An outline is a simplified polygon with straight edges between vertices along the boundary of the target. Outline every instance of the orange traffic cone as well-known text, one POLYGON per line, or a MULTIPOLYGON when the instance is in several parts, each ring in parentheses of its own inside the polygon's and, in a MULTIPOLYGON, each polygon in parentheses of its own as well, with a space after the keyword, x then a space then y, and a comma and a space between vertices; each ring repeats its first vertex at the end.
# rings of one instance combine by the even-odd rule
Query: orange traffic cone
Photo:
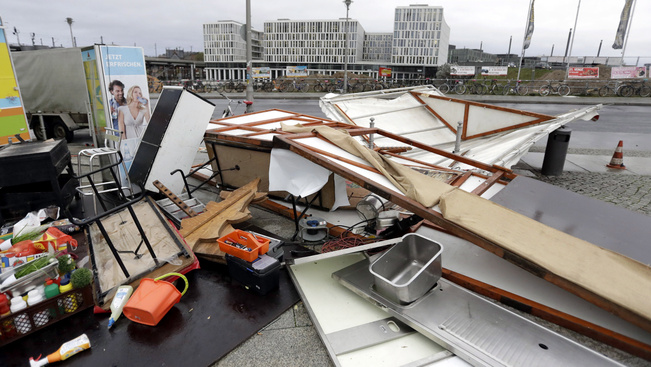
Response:
POLYGON ((623 163, 623 141, 620 140, 611 160, 609 164, 605 165, 609 168, 620 169, 626 169, 625 165, 623 163))

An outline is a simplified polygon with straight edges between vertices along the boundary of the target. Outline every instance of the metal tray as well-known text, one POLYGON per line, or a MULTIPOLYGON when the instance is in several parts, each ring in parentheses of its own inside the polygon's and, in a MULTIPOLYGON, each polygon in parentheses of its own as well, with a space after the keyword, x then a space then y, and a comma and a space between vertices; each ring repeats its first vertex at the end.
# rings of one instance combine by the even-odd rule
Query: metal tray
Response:
MULTIPOLYGON (((5 287, 0 286, 0 292, 12 291, 14 293, 19 294, 23 294, 36 287, 39 285, 44 284, 48 278, 56 278, 58 275, 58 261, 55 260, 44 267, 19 279, 15 282, 5 287)), ((30 261, 9 271, 3 272, 0 276, 0 283, 13 275, 20 269, 30 264, 30 261)))
POLYGON ((441 277, 442 271, 441 261, 442 245, 423 236, 414 233, 403 236, 401 241, 389 249, 369 266, 369 270, 375 279, 375 286, 378 292, 392 300, 404 304, 413 302, 429 291, 441 277))

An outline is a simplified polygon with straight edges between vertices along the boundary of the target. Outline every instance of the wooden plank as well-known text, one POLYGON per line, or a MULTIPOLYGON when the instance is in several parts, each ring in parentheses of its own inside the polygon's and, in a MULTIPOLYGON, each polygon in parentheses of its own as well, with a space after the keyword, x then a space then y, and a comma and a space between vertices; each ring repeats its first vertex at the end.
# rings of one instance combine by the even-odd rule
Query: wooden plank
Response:
POLYGON ((172 192, 164 185, 160 181, 156 180, 153 183, 153 185, 176 205, 185 213, 190 217, 193 217, 197 215, 185 202, 172 192))

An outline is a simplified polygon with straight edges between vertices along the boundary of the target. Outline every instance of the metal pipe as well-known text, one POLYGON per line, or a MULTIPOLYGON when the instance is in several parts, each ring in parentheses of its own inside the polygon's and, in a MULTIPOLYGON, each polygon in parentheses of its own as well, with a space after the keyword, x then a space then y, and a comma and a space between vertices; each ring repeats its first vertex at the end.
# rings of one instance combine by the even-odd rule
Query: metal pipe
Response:
POLYGON ((456 154, 460 152, 462 133, 463 135, 463 122, 459 121, 457 126, 456 135, 455 147, 453 153, 456 154))
POLYGON ((344 78, 343 93, 345 94, 347 93, 348 79, 348 59, 349 49, 348 51, 349 45, 348 39, 349 27, 349 6, 354 1, 350 0, 345 0, 344 2, 346 6, 346 16, 344 40, 345 45, 344 50, 344 78))
MULTIPOLYGON (((369 139, 368 141, 369 149, 373 149, 374 145, 374 134, 372 133, 370 134, 369 135, 369 139)), ((375 125, 374 120, 376 120, 372 117, 371 116, 369 126, 370 128, 374 128, 375 125)))
POLYGON ((624 42, 622 50, 622 55, 620 61, 620 66, 622 66, 625 53, 626 45, 627 47, 627 42, 630 31, 632 20, 634 13, 636 2, 636 0, 633 0, 631 11, 628 21, 624 42))
POLYGON ((581 0, 578 1, 574 27, 574 32, 572 33, 570 46, 569 49, 569 53, 567 61, 566 70, 566 77, 570 76, 569 75, 569 67, 572 50, 574 39, 576 33, 576 29, 578 21, 579 12, 580 10, 581 0))
POLYGON ((533 0, 530 0, 528 11, 527 22, 525 27, 525 31, 523 41, 523 45, 520 60, 518 67, 518 69, 516 85, 519 83, 522 64, 525 53, 525 49, 524 45, 526 41, 528 30, 528 29, 531 19, 530 20, 532 10, 533 0))
MULTIPOLYGON (((249 101, 253 101, 253 93, 252 70, 252 42, 251 19, 251 0, 246 0, 246 55, 247 59, 246 70, 246 77, 247 81, 246 88, 246 99, 249 101)), ((253 112, 253 104, 246 104, 246 113, 253 112)))

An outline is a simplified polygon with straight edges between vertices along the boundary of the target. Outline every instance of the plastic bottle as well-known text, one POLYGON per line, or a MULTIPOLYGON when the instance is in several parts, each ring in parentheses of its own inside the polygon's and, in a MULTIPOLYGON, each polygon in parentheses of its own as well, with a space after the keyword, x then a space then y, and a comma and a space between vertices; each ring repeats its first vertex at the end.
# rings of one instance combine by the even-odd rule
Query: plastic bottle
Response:
POLYGON ((48 299, 56 296, 60 294, 59 287, 59 285, 55 283, 53 279, 48 279, 45 284, 44 291, 45 297, 48 299))
MULTIPOLYGON (((70 294, 59 300, 59 305, 63 307, 64 311, 67 313, 71 313, 77 310, 78 304, 77 300, 74 294, 70 294)), ((62 278, 59 288, 60 293, 64 293, 69 291, 73 289, 72 285, 69 281, 69 278, 62 278)))
MULTIPOLYGON (((32 327, 28 316, 26 313, 22 313, 14 317, 14 324, 18 332, 22 334, 26 334, 32 330, 32 327)), ((18 296, 11 299, 11 305, 10 309, 12 314, 15 314, 24 309, 27 308, 27 303, 19 296, 18 296)))
POLYGON ((86 334, 82 334, 82 335, 76 338, 65 343, 56 351, 45 358, 37 360, 30 358, 30 367, 37 367, 46 365, 50 363, 61 361, 65 360, 85 350, 90 349, 91 345, 89 340, 86 334))
POLYGON ((122 309, 129 299, 133 291, 132 287, 128 285, 119 287, 111 303, 110 308, 112 312, 108 324, 108 328, 111 328, 122 312, 122 309))
MULTIPOLYGON (((46 300, 57 296, 60 294, 59 288, 59 285, 55 283, 53 279, 48 279, 45 284, 44 292, 46 300)), ((49 311, 50 316, 53 320, 57 315, 57 309, 55 308, 50 308, 49 311)))
MULTIPOLYGON (((49 310, 44 310, 34 313, 32 316, 32 318, 36 327, 41 327, 49 322, 49 310)), ((44 300, 44 294, 40 292, 42 290, 38 288, 32 290, 28 292, 28 296, 27 303, 30 307, 39 303, 44 300)))
MULTIPOLYGON (((12 338, 17 335, 17 331, 13 321, 11 318, 6 318, 8 319, 2 320, 2 332, 5 338, 12 338)), ((5 294, 0 294, 0 317, 9 316, 11 313, 8 299, 5 294)))

